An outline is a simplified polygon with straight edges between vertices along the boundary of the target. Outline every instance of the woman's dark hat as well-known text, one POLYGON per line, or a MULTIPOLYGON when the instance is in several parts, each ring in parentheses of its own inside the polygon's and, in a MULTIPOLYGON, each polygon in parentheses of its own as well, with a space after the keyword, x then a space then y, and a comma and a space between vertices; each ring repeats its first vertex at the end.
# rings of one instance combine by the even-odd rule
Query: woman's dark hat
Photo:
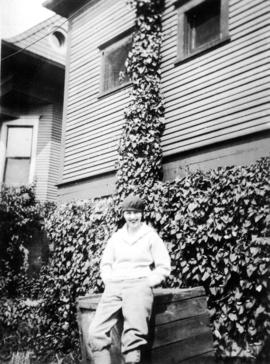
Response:
POLYGON ((122 204, 122 210, 125 211, 143 211, 145 207, 145 203, 144 202, 140 197, 133 194, 131 194, 125 198, 122 204))

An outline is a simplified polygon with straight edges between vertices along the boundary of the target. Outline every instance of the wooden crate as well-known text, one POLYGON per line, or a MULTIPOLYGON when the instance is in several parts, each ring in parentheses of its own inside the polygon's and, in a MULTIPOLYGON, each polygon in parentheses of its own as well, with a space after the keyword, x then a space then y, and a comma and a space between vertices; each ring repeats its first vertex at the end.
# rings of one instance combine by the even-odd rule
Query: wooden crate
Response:
MULTIPOLYGON (((153 312, 150 325, 149 344, 146 348, 143 354, 143 363, 160 364, 176 364, 180 363, 187 364, 207 364, 214 363, 214 354, 212 336, 211 330, 209 326, 209 315, 207 310, 205 293, 202 287, 187 289, 154 289, 154 299, 153 312)), ((92 363, 91 358, 91 353, 89 347, 85 344, 87 331, 94 314, 101 295, 97 294, 80 297, 77 302, 78 322, 81 337, 82 361, 83 364, 92 363)), ((121 320, 118 325, 112 329, 112 341, 111 354, 113 364, 124 364, 120 349, 120 340, 122 328, 121 320)))

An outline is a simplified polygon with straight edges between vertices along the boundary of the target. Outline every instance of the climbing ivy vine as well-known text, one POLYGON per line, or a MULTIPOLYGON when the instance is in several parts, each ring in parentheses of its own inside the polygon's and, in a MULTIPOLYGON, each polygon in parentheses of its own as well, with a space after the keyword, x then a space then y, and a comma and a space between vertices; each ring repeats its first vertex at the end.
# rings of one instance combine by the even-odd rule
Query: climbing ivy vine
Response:
POLYGON ((132 48, 126 61, 126 71, 131 81, 132 85, 129 103, 124 112, 125 121, 118 151, 119 155, 116 187, 119 194, 122 197, 135 190, 139 186, 143 186, 147 190, 153 186, 154 182, 162 178, 162 152, 160 142, 160 138, 164 128, 163 120, 164 118, 164 106, 160 92, 160 50, 162 38, 161 16, 164 0, 133 0, 128 2, 135 10, 136 17, 132 48))

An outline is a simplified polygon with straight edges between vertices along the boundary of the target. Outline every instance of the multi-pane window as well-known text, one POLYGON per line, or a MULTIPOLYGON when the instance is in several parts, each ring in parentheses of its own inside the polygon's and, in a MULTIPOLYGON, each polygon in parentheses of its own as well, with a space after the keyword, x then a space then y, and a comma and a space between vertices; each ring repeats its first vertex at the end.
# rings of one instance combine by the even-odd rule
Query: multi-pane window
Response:
POLYGON ((8 185, 18 186, 33 182, 35 170, 37 139, 37 134, 39 119, 39 117, 33 116, 24 116, 22 118, 10 121, 3 122, 0 126, 0 183, 2 182, 8 185))
POLYGON ((16 184, 21 185, 29 183, 29 177, 31 157, 32 145, 33 131, 33 127, 8 126, 7 133, 7 140, 6 153, 4 175, 3 182, 9 185, 14 185, 16 184))
POLYGON ((179 0, 176 6, 178 6, 178 60, 182 60, 195 54, 197 54, 213 47, 228 39, 229 38, 228 27, 228 0, 197 0, 183 1, 179 0))
POLYGON ((101 89, 101 93, 105 93, 112 90, 116 89, 124 85, 129 81, 127 76, 125 74, 125 62, 127 58, 128 54, 131 49, 132 41, 132 37, 133 36, 129 35, 124 37, 119 40, 113 41, 106 45, 100 47, 102 54, 102 74, 101 89), (124 77, 120 77, 121 74, 125 76, 124 77))

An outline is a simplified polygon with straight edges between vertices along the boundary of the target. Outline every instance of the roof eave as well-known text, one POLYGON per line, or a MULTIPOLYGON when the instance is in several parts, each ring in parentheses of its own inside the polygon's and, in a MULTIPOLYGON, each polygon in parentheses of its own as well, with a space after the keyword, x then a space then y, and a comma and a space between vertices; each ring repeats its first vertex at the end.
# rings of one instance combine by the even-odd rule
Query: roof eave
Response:
POLYGON ((48 9, 51 10, 60 15, 67 18, 81 7, 88 2, 92 1, 90 0, 46 0, 42 5, 48 9))
MULTIPOLYGON (((65 65, 56 61, 47 58, 43 56, 26 49, 23 49, 18 46, 17 45, 6 40, 2 39, 2 54, 3 52, 3 48, 6 48, 8 53, 10 52, 10 56, 13 53, 21 54, 23 56, 27 56, 35 62, 35 60, 39 60, 45 63, 50 64, 54 67, 58 68, 65 69, 65 65)), ((9 53, 8 56, 9 58, 9 53)))

